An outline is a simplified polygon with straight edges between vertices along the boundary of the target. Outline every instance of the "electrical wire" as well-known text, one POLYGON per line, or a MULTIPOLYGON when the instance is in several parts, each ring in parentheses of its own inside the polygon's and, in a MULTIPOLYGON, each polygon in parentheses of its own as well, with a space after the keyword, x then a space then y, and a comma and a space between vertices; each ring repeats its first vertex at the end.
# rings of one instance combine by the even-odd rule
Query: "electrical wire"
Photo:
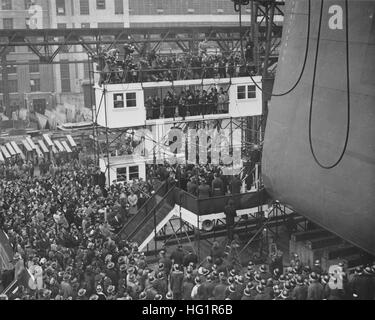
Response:
POLYGON ((315 86, 317 70, 320 42, 322 22, 324 2, 324 0, 321 0, 321 4, 320 13, 316 52, 313 77, 311 98, 310 102, 309 125, 309 141, 311 152, 315 161, 321 168, 329 170, 334 168, 338 166, 341 162, 347 150, 350 133, 351 109, 350 82, 350 63, 349 40, 349 19, 348 0, 345 0, 346 20, 346 60, 347 92, 347 122, 346 135, 344 147, 341 153, 339 158, 336 162, 331 165, 323 165, 318 159, 313 146, 312 139, 312 120, 313 106, 315 91, 315 86))
MULTIPOLYGON (((280 97, 285 96, 294 91, 299 84, 305 71, 308 57, 309 49, 310 38, 311 28, 311 0, 308 0, 308 20, 307 37, 305 53, 303 65, 302 69, 297 81, 296 82, 290 89, 285 92, 281 93, 277 93, 267 92, 262 88, 260 87, 254 78, 249 71, 246 67, 246 71, 248 75, 251 79, 254 84, 261 92, 266 94, 272 97, 280 97)), ((240 18, 240 33, 242 28, 242 23, 240 18)))

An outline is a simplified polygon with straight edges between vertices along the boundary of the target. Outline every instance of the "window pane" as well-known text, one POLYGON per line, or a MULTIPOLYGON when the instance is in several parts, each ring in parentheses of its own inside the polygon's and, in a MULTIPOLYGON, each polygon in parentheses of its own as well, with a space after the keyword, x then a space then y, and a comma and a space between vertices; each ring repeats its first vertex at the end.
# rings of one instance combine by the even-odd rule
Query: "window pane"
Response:
POLYGON ((126 94, 127 106, 128 108, 132 107, 136 107, 137 105, 136 97, 136 93, 128 93, 126 94))
POLYGON ((65 15, 65 0, 56 0, 56 11, 57 15, 65 15))
POLYGON ((89 0, 80 0, 80 14, 83 15, 88 15, 90 14, 89 5, 89 0))
POLYGON ((134 167, 129 167, 129 180, 132 180, 139 179, 139 166, 132 166, 134 167))
POLYGON ((115 109, 124 108, 124 103, 123 94, 115 94, 113 95, 114 99, 114 107, 115 109))
POLYGON ((8 80, 8 87, 9 93, 17 93, 18 91, 18 81, 16 80, 8 80))
POLYGON ((115 0, 115 14, 124 14, 124 9, 123 0, 115 0))
POLYGON ((118 182, 122 182, 127 181, 127 169, 126 167, 124 168, 117 168, 117 180, 118 182))
POLYGON ((98 0, 96 1, 97 3, 97 9, 105 9, 106 7, 106 5, 105 0, 98 0))
POLYGON ((238 86, 237 90, 238 96, 237 94, 237 99, 246 99, 246 86, 238 86))
POLYGON ((2 10, 12 10, 12 4, 11 0, 2 0, 2 10))
POLYGON ((30 79, 30 88, 31 92, 36 92, 40 91, 40 79, 30 79))
POLYGON ((3 28, 6 29, 13 29, 13 19, 11 18, 4 18, 3 21, 3 28))
POLYGON ((248 99, 255 99, 256 97, 256 87, 255 85, 251 85, 249 86, 248 87, 248 99))
POLYGON ((69 92, 71 91, 70 80, 70 68, 68 63, 66 63, 66 60, 62 60, 61 62, 60 69, 60 76, 61 80, 62 92, 69 92))
POLYGON ((33 61, 30 61, 29 70, 30 73, 38 73, 40 72, 39 67, 39 61, 37 60, 33 61))
POLYGON ((10 74, 17 74, 17 67, 13 65, 7 65, 7 73, 10 74))

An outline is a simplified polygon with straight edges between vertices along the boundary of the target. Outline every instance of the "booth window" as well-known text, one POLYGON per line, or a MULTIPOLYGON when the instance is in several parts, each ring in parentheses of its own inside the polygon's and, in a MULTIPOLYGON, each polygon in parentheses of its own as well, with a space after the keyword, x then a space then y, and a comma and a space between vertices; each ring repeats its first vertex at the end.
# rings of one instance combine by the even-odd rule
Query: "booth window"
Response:
POLYGON ((131 166, 133 167, 129 167, 129 180, 132 180, 139 179, 139 166, 131 166))
POLYGON ((124 102, 123 95, 122 93, 120 94, 114 94, 113 96, 114 104, 114 108, 117 109, 124 108, 124 102))
POLYGON ((249 85, 248 88, 248 99, 255 99, 256 97, 256 86, 254 85, 249 85))
POLYGON ((126 93, 126 97, 127 107, 129 108, 133 107, 137 107, 136 94, 137 93, 126 93))
POLYGON ((126 182, 127 180, 127 168, 125 167, 123 168, 117 168, 117 182, 126 182))
POLYGON ((246 86, 238 86, 237 89, 237 99, 239 100, 246 99, 246 86))

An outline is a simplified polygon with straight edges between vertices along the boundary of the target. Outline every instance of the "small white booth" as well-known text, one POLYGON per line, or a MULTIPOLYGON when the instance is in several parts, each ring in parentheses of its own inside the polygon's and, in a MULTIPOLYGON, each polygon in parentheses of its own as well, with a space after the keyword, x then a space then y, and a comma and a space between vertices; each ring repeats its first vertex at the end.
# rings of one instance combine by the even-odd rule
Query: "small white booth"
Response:
MULTIPOLYGON (((185 120, 192 121, 259 116, 262 114, 262 81, 261 77, 257 76, 254 79, 257 85, 254 84, 250 77, 242 77, 219 79, 204 79, 182 80, 171 82, 164 81, 160 82, 131 83, 125 84, 103 84, 102 87, 95 86, 96 109, 98 117, 97 123, 101 126, 111 129, 138 127, 185 120), (214 87, 219 91, 221 87, 228 91, 229 100, 228 113, 218 114, 211 114, 188 116, 184 119, 181 117, 147 120, 147 111, 145 105, 145 96, 149 90, 156 89, 163 93, 173 89, 177 91, 184 89, 203 89, 207 91, 214 87)), ((165 97, 160 97, 161 101, 165 97)))
MULTIPOLYGON (((143 157, 135 155, 124 155, 126 156, 110 157, 109 164, 110 180, 109 184, 131 182, 138 179, 142 178, 144 181, 146 178, 146 159, 143 157)), ((108 158, 101 158, 99 161, 100 170, 105 173, 106 179, 108 185, 108 174, 107 170, 108 164, 108 158)))

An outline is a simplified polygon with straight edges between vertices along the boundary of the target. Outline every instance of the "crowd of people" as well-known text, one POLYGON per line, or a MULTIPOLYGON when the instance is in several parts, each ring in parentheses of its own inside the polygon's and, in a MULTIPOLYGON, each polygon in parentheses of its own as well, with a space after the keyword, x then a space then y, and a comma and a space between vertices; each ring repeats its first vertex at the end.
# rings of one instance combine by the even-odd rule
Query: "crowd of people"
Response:
POLYGON ((130 44, 125 44, 123 49, 124 55, 120 60, 120 50, 115 48, 108 51, 102 50, 96 58, 101 76, 99 84, 108 83, 128 83, 143 82, 172 81, 192 79, 219 78, 228 78, 242 76, 247 76, 249 72, 255 72, 251 64, 253 55, 253 49, 251 41, 247 43, 243 55, 239 52, 233 51, 226 53, 210 53, 208 50, 208 41, 206 40, 199 44, 199 49, 197 53, 172 54, 163 56, 158 54, 152 50, 141 56, 135 54, 135 47, 130 44))
POLYGON ((221 173, 220 168, 213 166, 175 166, 161 165, 150 170, 146 181, 138 180, 131 184, 117 184, 106 188, 105 178, 96 167, 86 167, 75 160, 68 163, 45 164, 45 169, 36 176, 30 163, 20 167, 16 162, 12 166, 17 174, 10 175, 2 169, 0 184, 0 227, 7 235, 14 250, 13 269, 1 271, 1 284, 5 289, 16 277, 20 285, 16 292, 11 291, 1 295, 0 299, 35 300, 232 300, 307 300, 342 299, 374 299, 375 277, 375 266, 366 266, 357 269, 353 275, 347 274, 342 265, 339 274, 329 274, 321 268, 318 261, 313 268, 303 266, 297 256, 286 268, 278 258, 267 265, 256 265, 250 261, 245 266, 238 263, 232 249, 238 245, 238 237, 234 236, 234 241, 222 243, 215 242, 208 256, 201 261, 193 247, 180 245, 176 248, 165 247, 160 251, 157 263, 150 264, 144 254, 138 250, 138 244, 123 240, 118 234, 124 222, 141 207, 150 195, 165 181, 179 186, 198 197, 205 197, 239 193, 242 183, 237 176, 229 180, 221 173), (342 283, 342 287, 335 284, 342 283))
POLYGON ((228 91, 222 87, 218 90, 214 87, 209 90, 192 89, 182 90, 179 92, 172 90, 167 93, 163 100, 157 95, 147 97, 145 101, 145 105, 147 113, 147 119, 171 118, 202 115, 225 114, 229 112, 229 98, 228 91))

